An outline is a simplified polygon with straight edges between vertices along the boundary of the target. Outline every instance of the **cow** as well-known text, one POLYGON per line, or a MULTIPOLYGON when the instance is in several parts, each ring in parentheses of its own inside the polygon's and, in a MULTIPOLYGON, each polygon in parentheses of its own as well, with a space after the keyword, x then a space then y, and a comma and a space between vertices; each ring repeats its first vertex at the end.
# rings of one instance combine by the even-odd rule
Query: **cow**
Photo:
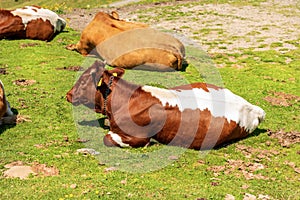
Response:
POLYGON ((146 24, 136 23, 120 20, 117 12, 112 12, 112 15, 102 12, 98 12, 91 22, 86 27, 82 32, 80 39, 80 41, 76 44, 67 45, 67 49, 77 51, 85 56, 89 54, 95 54, 103 59, 111 66, 116 67, 120 67, 128 69, 134 68, 141 65, 150 69, 163 70, 181 70, 185 55, 185 49, 183 44, 177 39, 171 35, 148 27, 146 24))
POLYGON ((123 79, 124 69, 118 68, 110 70, 106 70, 103 63, 96 61, 92 66, 85 71, 72 88, 66 95, 67 101, 76 106, 82 104, 98 112, 106 115, 110 123, 110 131, 104 137, 103 141, 106 146, 129 147, 143 147, 148 145, 151 138, 154 139, 160 143, 199 150, 212 148, 231 141, 244 138, 254 131, 265 118, 265 114, 264 110, 257 106, 251 104, 241 97, 232 93, 228 89, 205 83, 194 83, 168 89, 164 89, 145 85, 142 86, 131 83, 123 79))
POLYGON ((5 93, 4 86, 1 80, 0 81, 0 125, 5 124, 11 124, 15 123, 16 118, 14 114, 11 109, 9 102, 8 103, 6 95, 5 93))
POLYGON ((14 10, 10 10, 0 9, 0 39, 32 39, 36 40, 49 41, 53 39, 56 34, 60 32, 64 29, 66 25, 66 21, 51 10, 45 9, 38 6, 24 6, 26 7, 16 9, 14 10))

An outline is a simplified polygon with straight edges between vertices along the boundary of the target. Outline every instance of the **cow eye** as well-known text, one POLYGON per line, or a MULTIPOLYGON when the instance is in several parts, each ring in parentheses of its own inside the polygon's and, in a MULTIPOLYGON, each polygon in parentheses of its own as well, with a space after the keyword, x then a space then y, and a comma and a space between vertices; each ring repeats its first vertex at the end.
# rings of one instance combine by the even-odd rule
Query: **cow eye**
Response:
POLYGON ((86 81, 85 80, 81 80, 81 85, 85 85, 86 81))

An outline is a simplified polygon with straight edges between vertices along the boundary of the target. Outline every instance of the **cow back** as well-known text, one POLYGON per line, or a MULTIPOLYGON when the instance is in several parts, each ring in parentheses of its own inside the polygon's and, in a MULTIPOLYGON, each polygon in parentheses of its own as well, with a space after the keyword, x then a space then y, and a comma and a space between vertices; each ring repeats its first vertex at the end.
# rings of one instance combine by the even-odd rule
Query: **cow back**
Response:
POLYGON ((6 38, 21 39, 26 39, 51 40, 56 33, 61 32, 65 28, 66 24, 65 20, 60 17, 55 13, 50 10, 46 9, 36 6, 26 6, 23 8, 19 8, 11 11, 7 10, 0 10, 0 17, 1 15, 0 24, 0 39, 6 38))
POLYGON ((117 67, 132 68, 141 65, 151 65, 157 68, 162 69, 172 68, 177 69, 181 69, 182 61, 185 55, 185 50, 183 44, 177 39, 170 35, 154 29, 148 28, 144 28, 140 29, 135 29, 123 32, 112 37, 104 41, 97 46, 97 51, 100 56, 105 59, 107 63, 113 66, 117 67))

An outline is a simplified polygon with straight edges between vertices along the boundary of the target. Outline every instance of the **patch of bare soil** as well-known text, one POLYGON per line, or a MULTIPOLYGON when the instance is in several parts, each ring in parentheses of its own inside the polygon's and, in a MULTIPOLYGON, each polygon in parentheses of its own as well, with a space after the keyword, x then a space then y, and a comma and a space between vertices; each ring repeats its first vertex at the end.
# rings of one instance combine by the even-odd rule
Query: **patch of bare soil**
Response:
POLYGON ((45 164, 33 163, 29 165, 24 164, 22 161, 16 161, 3 166, 8 170, 4 171, 3 176, 7 178, 14 178, 27 179, 30 175, 39 176, 56 176, 59 174, 59 170, 55 167, 47 167, 45 164))
POLYGON ((285 132, 282 130, 278 131, 274 131, 268 130, 268 134, 271 138, 275 138, 278 139, 279 144, 283 147, 289 147, 293 144, 295 144, 300 143, 300 132, 294 131, 289 132, 285 132))
POLYGON ((284 93, 285 92, 272 92, 272 93, 264 98, 264 100, 268 102, 272 105, 277 106, 282 106, 286 107, 291 106, 296 103, 300 101, 300 97, 296 95, 284 93))
POLYGON ((220 173, 223 173, 227 175, 229 174, 233 174, 235 172, 239 172, 241 173, 236 173, 234 174, 238 177, 242 175, 246 180, 257 179, 269 180, 271 178, 262 175, 262 174, 255 172, 257 171, 265 169, 265 167, 263 164, 259 163, 255 163, 247 162, 240 160, 235 160, 229 159, 225 165, 218 166, 214 166, 208 167, 208 170, 213 172, 214 176, 216 176, 216 177, 220 175, 220 173))
POLYGON ((19 80, 15 80, 13 83, 16 85, 21 86, 28 86, 32 85, 36 83, 36 80, 31 80, 21 79, 17 79, 19 80))
POLYGON ((21 43, 20 46, 21 50, 22 49, 29 47, 34 47, 40 45, 37 43, 21 43))
POLYGON ((253 158, 256 162, 260 162, 262 160, 266 160, 271 161, 271 159, 272 157, 277 155, 281 153, 280 152, 276 150, 273 150, 259 149, 248 146, 237 144, 236 147, 236 149, 242 153, 246 158, 253 158))
POLYGON ((300 167, 297 167, 295 163, 294 162, 286 161, 285 160, 284 164, 287 165, 293 169, 296 173, 300 174, 300 167))
POLYGON ((120 17, 129 21, 137 21, 146 23, 155 28, 171 30, 188 38, 192 38, 205 50, 210 53, 240 52, 240 48, 253 48, 256 50, 263 50, 274 49, 278 51, 287 51, 297 48, 287 41, 299 39, 300 26, 299 23, 300 19, 299 0, 279 1, 269 0, 256 6, 246 5, 218 4, 203 4, 198 1, 175 1, 163 3, 155 3, 144 5, 137 5, 109 7, 88 10, 82 9, 74 9, 73 11, 62 16, 67 19, 70 27, 81 32, 86 25, 90 22, 97 12, 101 11, 108 12, 115 10, 119 13, 120 17), (271 44, 276 42, 283 44, 272 48, 271 44), (175 16, 169 14, 170 10, 175 16), (181 13, 177 17, 176 13, 181 13))

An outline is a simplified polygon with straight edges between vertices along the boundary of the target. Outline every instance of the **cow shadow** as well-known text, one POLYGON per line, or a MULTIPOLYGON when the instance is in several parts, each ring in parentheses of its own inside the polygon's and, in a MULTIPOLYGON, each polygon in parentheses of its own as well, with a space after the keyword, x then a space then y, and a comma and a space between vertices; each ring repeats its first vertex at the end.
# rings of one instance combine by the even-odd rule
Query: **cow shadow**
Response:
POLYGON ((88 120, 90 121, 85 120, 77 123, 80 125, 83 126, 97 127, 100 127, 104 129, 108 129, 111 128, 107 125, 106 120, 107 118, 105 117, 100 118, 95 120, 88 120))
POLYGON ((256 137, 263 133, 266 133, 267 131, 267 129, 263 129, 257 128, 256 130, 249 135, 247 137, 233 140, 229 142, 222 144, 214 148, 215 149, 217 150, 228 146, 238 142, 252 137, 256 137))
MULTIPOLYGON (((178 70, 170 67, 154 63, 147 63, 135 66, 136 67, 130 68, 125 68, 123 69, 130 70, 144 71, 157 72, 177 72, 175 71, 185 72, 189 64, 187 60, 183 60, 183 62, 181 67, 182 68, 178 70)), ((98 53, 96 49, 93 49, 87 56, 87 58, 94 59, 98 59, 102 62, 106 63, 106 65, 114 68, 114 66, 108 64, 102 56, 98 53)), ((77 50, 72 50, 75 51, 77 50)))
POLYGON ((159 64, 155 64, 153 63, 149 64, 145 64, 137 66, 134 67, 129 70, 135 70, 139 71, 139 70, 143 71, 158 72, 174 72, 178 71, 185 72, 187 67, 189 66, 188 62, 184 60, 183 65, 182 63, 181 69, 178 70, 167 66, 163 66, 159 64))
POLYGON ((5 131, 14 127, 17 125, 17 119, 18 111, 16 109, 12 108, 11 109, 14 114, 14 116, 7 117, 5 116, 0 119, 0 135, 5 132, 5 131), (5 120, 6 121, 7 121, 9 117, 10 119, 9 118, 10 123, 6 124, 5 120), (12 119, 13 121, 15 123, 12 123, 12 119))

